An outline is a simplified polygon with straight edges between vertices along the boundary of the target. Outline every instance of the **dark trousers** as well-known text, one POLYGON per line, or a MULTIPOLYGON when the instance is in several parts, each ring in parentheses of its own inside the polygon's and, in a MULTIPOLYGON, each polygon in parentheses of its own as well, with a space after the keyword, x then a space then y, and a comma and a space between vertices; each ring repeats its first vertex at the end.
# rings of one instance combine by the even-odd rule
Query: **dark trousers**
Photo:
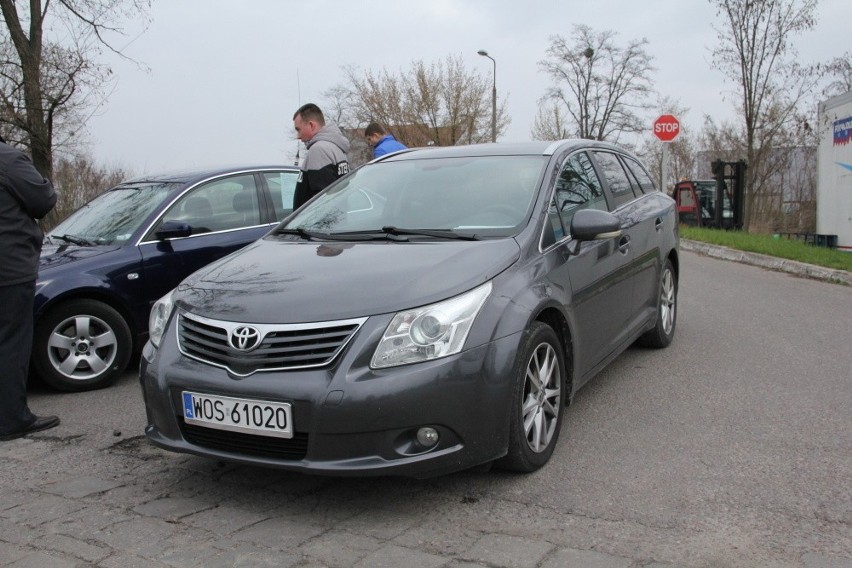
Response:
POLYGON ((0 286, 0 435, 18 431, 30 425, 36 418, 27 406, 26 391, 29 365, 33 336, 33 309, 35 281, 5 286, 0 286))

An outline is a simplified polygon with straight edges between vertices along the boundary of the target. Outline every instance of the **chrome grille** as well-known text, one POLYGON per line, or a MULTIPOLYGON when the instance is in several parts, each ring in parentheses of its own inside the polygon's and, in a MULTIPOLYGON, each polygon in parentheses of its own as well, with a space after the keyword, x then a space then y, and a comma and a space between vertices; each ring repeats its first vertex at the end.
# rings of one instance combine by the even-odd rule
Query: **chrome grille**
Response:
POLYGON ((330 363, 345 346, 367 318, 303 324, 248 324, 215 320, 184 312, 179 314, 178 329, 178 345, 181 352, 188 357, 213 365, 225 368, 235 375, 246 376, 258 371, 289 370, 324 366, 330 363), (248 326, 258 330, 260 337, 259 345, 251 350, 238 350, 229 341, 235 330, 248 326))

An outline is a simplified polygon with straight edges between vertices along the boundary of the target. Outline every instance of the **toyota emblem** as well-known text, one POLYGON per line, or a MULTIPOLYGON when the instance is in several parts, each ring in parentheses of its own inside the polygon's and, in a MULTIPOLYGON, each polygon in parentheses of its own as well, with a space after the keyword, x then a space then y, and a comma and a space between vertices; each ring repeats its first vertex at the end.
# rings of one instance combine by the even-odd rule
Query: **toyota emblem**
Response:
POLYGON ((258 346, 260 342, 260 333, 256 328, 249 326, 240 326, 233 330, 229 338, 229 342, 232 347, 240 351, 250 351, 258 346))

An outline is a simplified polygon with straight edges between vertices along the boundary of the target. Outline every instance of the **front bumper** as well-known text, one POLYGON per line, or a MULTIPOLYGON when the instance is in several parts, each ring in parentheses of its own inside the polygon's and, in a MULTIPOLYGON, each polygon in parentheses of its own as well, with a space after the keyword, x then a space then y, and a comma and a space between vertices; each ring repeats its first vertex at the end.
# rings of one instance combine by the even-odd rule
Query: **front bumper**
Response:
POLYGON ((229 374, 226 370, 187 358, 178 351, 173 322, 157 351, 149 343, 144 350, 139 373, 149 421, 145 433, 152 442, 165 449, 243 463, 327 475, 397 475, 424 478, 469 468, 505 455, 508 443, 509 409, 516 355, 521 334, 512 335, 449 357, 422 363, 379 370, 369 369, 369 360, 388 321, 371 317, 330 367, 306 370, 259 372, 240 378, 229 374), (292 403, 294 438, 286 439, 229 432, 185 424, 182 417, 181 391, 186 390, 210 394, 292 403), (434 428, 441 434, 437 445, 426 449, 416 442, 416 431, 425 425, 434 428))

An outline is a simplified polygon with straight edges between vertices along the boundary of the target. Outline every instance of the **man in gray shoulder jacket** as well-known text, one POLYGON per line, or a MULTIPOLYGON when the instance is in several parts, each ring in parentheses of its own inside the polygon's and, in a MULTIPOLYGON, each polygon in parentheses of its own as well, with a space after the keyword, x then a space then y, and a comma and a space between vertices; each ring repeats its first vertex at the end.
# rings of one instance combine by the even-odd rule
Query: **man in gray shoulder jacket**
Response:
POLYGON ((327 124, 321 110, 316 104, 308 103, 299 108, 293 116, 294 125, 298 139, 305 143, 308 150, 295 190, 293 207, 294 211, 331 183, 349 172, 349 166, 347 156, 350 146, 349 142, 338 126, 332 123, 327 124))

